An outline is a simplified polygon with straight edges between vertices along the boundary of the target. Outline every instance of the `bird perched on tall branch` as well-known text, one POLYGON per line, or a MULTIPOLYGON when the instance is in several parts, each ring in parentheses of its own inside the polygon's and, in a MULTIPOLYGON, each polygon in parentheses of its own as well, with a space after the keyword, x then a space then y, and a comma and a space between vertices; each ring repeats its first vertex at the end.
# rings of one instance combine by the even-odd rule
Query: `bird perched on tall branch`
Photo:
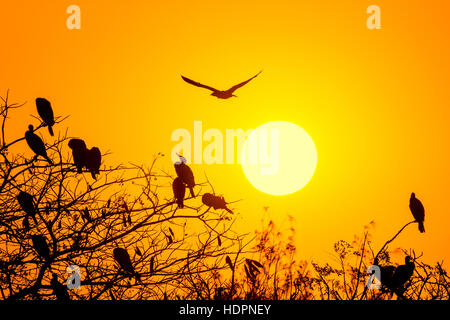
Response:
POLYGON ((25 139, 28 145, 35 154, 35 158, 39 157, 37 156, 41 156, 44 158, 48 161, 50 165, 53 165, 53 163, 49 157, 48 157, 44 142, 43 142, 41 138, 34 133, 34 129, 33 125, 29 125, 28 128, 29 129, 25 134, 25 139))
POLYGON ((53 111, 51 105, 51 104, 47 99, 43 98, 37 98, 36 100, 36 104, 38 113, 43 121, 47 126, 50 134, 51 136, 55 136, 54 135, 52 127, 55 123, 53 111))
POLYGON ((195 185, 195 181, 193 173, 191 169, 186 163, 187 162, 186 158, 178 154, 177 154, 180 159, 180 161, 175 162, 174 166, 176 171, 177 175, 185 185, 189 188, 191 196, 195 197, 194 191, 193 189, 195 185))
POLYGON ((411 278, 415 269, 415 265, 410 256, 406 256, 405 259, 405 264, 403 265, 399 265, 396 269, 392 278, 391 285, 394 292, 398 295, 402 295, 405 290, 404 284, 411 278))
POLYGON ((259 73, 247 80, 236 85, 232 87, 227 90, 219 90, 214 88, 200 83, 183 76, 181 76, 184 81, 192 85, 210 90, 212 91, 211 95, 216 97, 220 99, 228 99, 232 97, 237 97, 234 93, 235 91, 243 86, 259 75, 262 71, 262 69, 259 73))
POLYGON ((415 219, 418 223, 418 227, 420 232, 423 233, 425 232, 424 224, 424 220, 425 212, 424 207, 420 200, 415 197, 415 193, 412 193, 410 198, 410 202, 409 207, 412 214, 415 219))

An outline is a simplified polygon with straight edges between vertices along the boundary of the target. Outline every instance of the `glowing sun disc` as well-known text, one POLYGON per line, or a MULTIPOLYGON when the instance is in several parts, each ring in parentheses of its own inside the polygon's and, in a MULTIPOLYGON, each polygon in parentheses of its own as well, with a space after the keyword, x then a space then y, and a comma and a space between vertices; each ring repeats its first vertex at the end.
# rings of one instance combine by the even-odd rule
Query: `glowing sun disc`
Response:
POLYGON ((317 163, 317 153, 315 145, 312 139, 306 131, 297 125, 290 122, 282 121, 272 121, 264 124, 252 131, 244 142, 241 153, 241 163, 244 173, 251 184, 260 191, 273 195, 284 195, 293 193, 304 187, 311 179, 315 171, 317 163))

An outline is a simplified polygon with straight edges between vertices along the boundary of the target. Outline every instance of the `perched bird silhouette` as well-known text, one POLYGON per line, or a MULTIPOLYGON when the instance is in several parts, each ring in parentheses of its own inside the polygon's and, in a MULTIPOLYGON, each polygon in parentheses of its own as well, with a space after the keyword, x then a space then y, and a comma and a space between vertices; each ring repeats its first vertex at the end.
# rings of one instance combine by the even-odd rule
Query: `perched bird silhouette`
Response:
POLYGON ((46 260, 49 260, 50 256, 50 251, 45 237, 41 235, 31 235, 33 247, 35 249, 38 254, 46 260))
POLYGON ((226 206, 227 204, 223 197, 212 195, 214 194, 209 193, 205 193, 202 197, 202 203, 209 207, 213 207, 215 210, 219 209, 223 209, 229 212, 230 213, 234 213, 226 206))
POLYGON ((67 286, 62 284, 58 281, 57 276, 55 273, 53 273, 50 285, 53 290, 54 295, 56 296, 57 300, 63 301, 67 301, 71 299, 70 298, 67 288, 67 286))
POLYGON ((41 156, 47 160, 50 164, 51 165, 53 165, 53 163, 47 154, 44 142, 43 143, 42 139, 33 132, 34 128, 33 125, 29 125, 28 128, 29 129, 25 134, 25 138, 28 145, 36 155, 35 158, 39 156, 41 156))
POLYGON ((410 279, 413 274, 415 267, 415 265, 410 256, 406 256, 405 259, 405 264, 403 265, 399 265, 396 269, 394 274, 392 278, 392 288, 394 292, 402 294, 405 290, 404 286, 406 282, 410 279))
POLYGON ((134 275, 137 281, 140 281, 140 275, 137 273, 135 271, 129 255, 126 249, 120 248, 115 248, 113 251, 113 255, 115 260, 117 261, 120 266, 122 270, 131 275, 134 275))
POLYGON ((26 192, 22 191, 20 191, 19 196, 18 194, 17 199, 21 208, 26 214, 23 221, 23 227, 27 230, 29 230, 29 223, 28 218, 31 217, 37 225, 37 221, 35 217, 36 213, 36 209, 34 203, 34 199, 32 195, 26 192))
POLYGON ((55 136, 54 135, 52 127, 55 123, 53 111, 50 103, 47 99, 43 98, 37 98, 36 101, 37 110, 44 123, 48 126, 48 129, 51 136, 55 136))
POLYGON ((396 267, 391 265, 385 266, 383 266, 379 265, 378 258, 376 258, 373 264, 378 266, 380 269, 380 279, 378 279, 385 288, 392 289, 392 279, 396 269, 396 267))
POLYGON ((87 151, 86 156, 86 165, 87 169, 91 172, 93 179, 96 179, 96 175, 99 174, 99 171, 101 163, 101 154, 100 150, 96 147, 94 147, 87 151))
POLYGON ((184 203, 183 203, 185 195, 185 191, 186 189, 185 185, 181 179, 182 178, 178 177, 174 179, 172 186, 175 199, 177 204, 178 204, 178 208, 182 208, 184 207, 184 203))
POLYGON ((177 154, 180 159, 180 161, 175 162, 174 166, 176 171, 177 175, 186 186, 190 189, 190 193, 192 197, 196 197, 195 196, 193 189, 195 185, 195 181, 193 173, 190 167, 186 165, 187 160, 186 159, 186 158, 178 154, 177 154))
POLYGON ((412 193, 410 198, 410 202, 409 206, 410 210, 411 211, 413 216, 418 223, 419 230, 422 234, 423 233, 425 232, 424 223, 424 217, 425 215, 424 208, 420 200, 415 197, 415 193, 412 193))
POLYGON ((210 90, 212 91, 211 95, 216 97, 220 99, 228 99, 232 97, 238 97, 232 93, 243 86, 259 75, 262 71, 262 69, 259 73, 247 80, 236 85, 232 87, 227 90, 222 91, 206 85, 201 84, 186 77, 182 76, 181 76, 184 81, 192 85, 210 90))
POLYGON ((68 144, 69 146, 72 150, 73 159, 78 173, 82 173, 82 170, 86 165, 87 154, 88 150, 84 141, 80 139, 71 139, 68 144))

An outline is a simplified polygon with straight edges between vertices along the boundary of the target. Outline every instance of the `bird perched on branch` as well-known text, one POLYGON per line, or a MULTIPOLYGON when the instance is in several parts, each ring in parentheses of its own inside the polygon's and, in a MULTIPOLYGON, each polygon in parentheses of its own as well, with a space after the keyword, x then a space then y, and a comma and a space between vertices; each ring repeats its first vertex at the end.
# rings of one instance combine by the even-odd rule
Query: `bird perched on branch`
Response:
POLYGON ((29 129, 25 134, 25 138, 28 145, 35 154, 35 158, 39 157, 37 156, 41 156, 44 158, 48 161, 50 165, 53 165, 53 163, 49 157, 48 157, 44 142, 43 142, 41 138, 34 133, 34 129, 33 125, 29 125, 28 128, 29 129))
POLYGON ((378 258, 376 258, 373 264, 379 267, 380 269, 380 279, 378 279, 384 287, 388 289, 392 289, 392 279, 396 269, 396 267, 391 265, 385 266, 383 266, 379 265, 378 258))
POLYGON ((193 192, 193 188, 195 185, 195 181, 193 173, 191 169, 186 163, 187 162, 186 158, 178 154, 177 154, 180 159, 180 161, 175 162, 174 166, 176 171, 177 175, 186 186, 190 189, 190 193, 192 197, 195 197, 194 190, 193 192))
POLYGON ((68 144, 69 146, 72 150, 72 154, 74 162, 75 167, 76 165, 77 171, 78 173, 82 173, 82 169, 86 166, 87 154, 88 150, 84 141, 80 139, 71 139, 68 144))
POLYGON ((234 95, 234 91, 235 91, 243 86, 259 75, 262 71, 259 72, 259 73, 247 80, 236 85, 232 87, 227 90, 219 90, 209 86, 201 84, 186 77, 182 76, 181 76, 184 81, 192 85, 210 90, 212 91, 211 95, 216 97, 220 99, 228 99, 232 97, 236 97, 238 96, 234 95))
POLYGON ((21 208, 26 214, 23 224, 24 224, 25 229, 29 230, 29 225, 28 218, 31 217, 37 225, 37 221, 35 217, 36 213, 36 209, 34 203, 34 199, 32 195, 26 192, 22 191, 20 191, 19 196, 18 194, 17 199, 21 208))
POLYGON ((96 147, 92 148, 86 152, 86 166, 87 168, 90 172, 94 180, 95 178, 96 180, 96 175, 99 174, 99 170, 101 165, 101 154, 100 150, 96 147))
POLYGON ((413 216, 418 223, 419 230, 422 234, 423 233, 425 232, 424 223, 424 215, 425 217, 424 207, 421 202, 420 200, 415 197, 415 193, 412 193, 410 198, 410 202, 409 206, 410 210, 411 211, 413 216))
POLYGON ((229 212, 230 213, 234 213, 226 206, 227 204, 224 199, 224 197, 217 196, 210 193, 205 193, 202 197, 202 203, 209 207, 213 207, 215 210, 219 209, 223 209, 229 212))
POLYGON ((183 203, 185 195, 185 191, 186 189, 185 185, 181 179, 182 178, 178 177, 174 179, 172 186, 175 199, 177 204, 178 204, 178 208, 182 208, 184 207, 184 203, 183 203))
POLYGON ((415 267, 415 265, 410 256, 406 256, 405 259, 405 264, 403 265, 399 265, 396 269, 392 278, 392 287, 393 291, 397 293, 397 295, 403 293, 405 289, 404 286, 406 282, 410 279, 413 274, 415 267))
POLYGON ((46 260, 50 260, 50 252, 46 239, 43 235, 33 235, 31 236, 33 247, 38 254, 39 255, 46 260))
POLYGON ((70 296, 67 289, 67 286, 62 284, 58 281, 57 276, 55 273, 53 273, 50 285, 52 287, 54 295, 56 296, 57 300, 63 301, 67 301, 70 300, 70 296))
POLYGON ((43 98, 37 98, 36 101, 37 110, 44 123, 47 125, 49 132, 51 136, 55 136, 54 135, 52 127, 55 123, 53 111, 50 103, 47 99, 43 98))
POLYGON ((113 255, 115 260, 117 261, 120 266, 121 269, 127 273, 131 275, 134 275, 137 281, 140 282, 140 275, 137 273, 135 271, 129 255, 126 249, 120 248, 115 248, 113 251, 113 255))

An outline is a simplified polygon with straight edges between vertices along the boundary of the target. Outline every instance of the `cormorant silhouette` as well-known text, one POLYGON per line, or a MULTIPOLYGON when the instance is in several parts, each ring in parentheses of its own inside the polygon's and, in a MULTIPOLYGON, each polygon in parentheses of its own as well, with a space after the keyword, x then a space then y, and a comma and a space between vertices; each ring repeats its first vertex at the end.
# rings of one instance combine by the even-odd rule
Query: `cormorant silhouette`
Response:
POLYGON ((213 91, 211 95, 216 97, 220 99, 228 99, 232 97, 238 97, 232 93, 243 86, 259 75, 262 71, 262 69, 259 73, 249 79, 230 88, 229 89, 224 91, 216 89, 212 87, 199 83, 188 78, 183 76, 181 76, 184 81, 192 85, 210 90, 213 91))
POLYGON ((50 251, 45 237, 41 235, 32 235, 31 237, 33 245, 33 247, 39 255, 45 259, 45 260, 49 260, 50 256, 50 251))
POLYGON ((215 210, 219 209, 223 209, 229 212, 230 213, 234 213, 228 207, 227 209, 226 203, 223 197, 216 196, 210 193, 205 193, 202 197, 202 203, 209 207, 213 207, 215 210))
POLYGON ((391 265, 386 266, 382 266, 378 264, 378 259, 377 257, 374 261, 374 265, 377 265, 380 269, 380 278, 382 279, 378 279, 384 287, 388 289, 392 289, 392 279, 396 269, 396 267, 391 265))
POLYGON ((183 203, 185 195, 185 191, 186 189, 185 185, 179 176, 176 178, 175 178, 172 185, 174 196, 178 205, 178 208, 182 208, 184 207, 184 203, 183 203))
POLYGON ((410 202, 409 207, 413 216, 418 223, 419 230, 422 234, 423 233, 425 232, 424 225, 424 217, 425 215, 424 208, 420 200, 415 197, 415 193, 412 193, 410 198, 410 202))
POLYGON ((392 278, 392 288, 394 292, 402 294, 405 289, 404 288, 404 284, 410 279, 413 274, 415 267, 415 265, 410 256, 406 256, 405 259, 405 264, 403 265, 399 265, 396 269, 394 274, 392 278))
POLYGON ((96 179, 96 175, 99 174, 99 170, 101 165, 101 153, 99 149, 100 148, 94 147, 87 151, 86 156, 86 165, 87 169, 91 172, 93 179, 96 179))
POLYGON ((37 221, 35 217, 36 211, 35 205, 34 204, 34 200, 32 195, 26 192, 22 191, 20 191, 19 196, 18 194, 17 199, 21 208, 26 214, 23 221, 23 227, 27 230, 29 230, 29 222, 28 218, 31 216, 35 223, 37 224, 37 221))
POLYGON ((54 135, 52 127, 55 123, 53 111, 50 103, 47 99, 43 98, 37 98, 36 101, 37 110, 44 123, 48 126, 48 129, 51 136, 55 136, 54 135))
POLYGON ((182 156, 178 154, 177 154, 180 159, 180 161, 175 162, 174 166, 178 177, 183 181, 190 190, 191 197, 195 197, 194 190, 193 192, 193 188, 195 185, 195 181, 193 173, 190 167, 186 165, 187 159, 182 156))
POLYGON ((66 286, 62 284, 58 281, 57 276, 54 272, 52 275, 51 283, 50 281, 50 286, 52 287, 54 295, 56 296, 57 300, 63 301, 67 301, 70 300, 70 297, 66 286))
POLYGON ((25 132, 25 138, 28 145, 36 155, 35 157, 41 156, 47 160, 50 164, 51 165, 53 165, 53 163, 47 154, 44 142, 43 143, 42 139, 33 132, 34 128, 33 125, 29 125, 28 128, 29 130, 25 132))
POLYGON ((68 144, 71 149, 72 149, 72 153, 74 162, 74 164, 77 168, 77 173, 82 173, 82 168, 86 166, 86 162, 87 154, 88 150, 84 141, 80 139, 71 139, 68 144))
POLYGON ((126 249, 120 248, 115 248, 113 251, 113 255, 115 260, 117 261, 120 266, 122 270, 131 275, 134 275, 137 281, 140 281, 140 274, 136 273, 133 266, 129 255, 126 249))

